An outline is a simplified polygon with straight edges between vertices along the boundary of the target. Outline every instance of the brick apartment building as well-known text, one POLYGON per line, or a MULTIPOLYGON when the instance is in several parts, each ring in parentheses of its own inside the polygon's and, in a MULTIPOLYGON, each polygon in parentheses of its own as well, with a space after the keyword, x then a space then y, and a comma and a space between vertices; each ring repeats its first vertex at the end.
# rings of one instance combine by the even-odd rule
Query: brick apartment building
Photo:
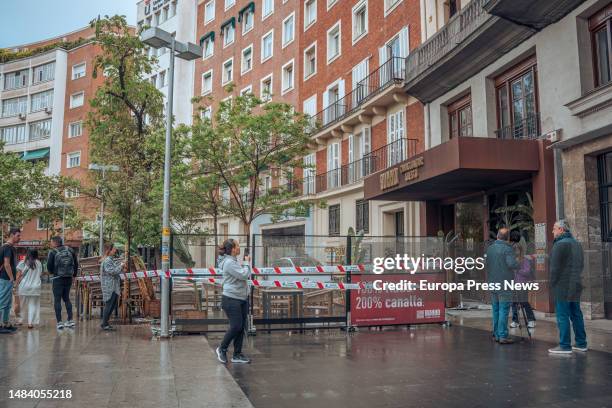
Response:
MULTIPOLYGON (((91 41, 95 34, 92 28, 87 27, 64 35, 34 43, 11 47, 15 51, 33 51, 32 56, 0 63, 0 138, 5 142, 5 151, 20 153, 24 160, 41 160, 47 164, 46 174, 70 176, 86 183, 89 162, 88 133, 84 123, 90 109, 89 102, 104 79, 100 76, 95 80, 92 75, 94 58, 101 50, 91 41)), ((24 223, 21 246, 42 246, 49 237, 49 230, 38 218, 24 223)), ((65 191, 65 204, 76 207, 79 214, 87 220, 95 222, 98 206, 95 201, 81 196, 78 191, 65 191)), ((78 248, 84 240, 83 231, 67 228, 65 232, 66 242, 71 246, 78 248)), ((54 227, 62 228, 60 223, 54 227)))
MULTIPOLYGON (((411 150, 423 149, 423 113, 421 104, 403 94, 401 86, 406 58, 410 50, 419 44, 421 36, 419 0, 377 1, 372 0, 350 1, 298 1, 266 0, 260 1, 198 0, 197 37, 204 49, 204 57, 195 66, 195 95, 213 96, 216 102, 228 96, 223 87, 232 82, 236 93, 249 91, 262 97, 270 93, 272 100, 289 103, 313 117, 321 128, 312 138, 312 153, 303 159, 315 167, 305 170, 303 176, 303 194, 325 200, 330 206, 325 209, 314 208, 308 217, 273 223, 267 217, 260 217, 252 227, 254 233, 274 233, 335 236, 344 235, 351 226, 372 235, 419 234, 418 205, 403 203, 369 203, 363 201, 363 178, 388 159, 387 150, 393 156, 390 160, 399 160, 411 150)), ((240 234, 243 230, 238 220, 221 219, 219 229, 224 235, 240 234)), ((266 182, 273 186, 287 181, 271 177, 266 182)), ((215 110, 214 103, 206 115, 215 110)))

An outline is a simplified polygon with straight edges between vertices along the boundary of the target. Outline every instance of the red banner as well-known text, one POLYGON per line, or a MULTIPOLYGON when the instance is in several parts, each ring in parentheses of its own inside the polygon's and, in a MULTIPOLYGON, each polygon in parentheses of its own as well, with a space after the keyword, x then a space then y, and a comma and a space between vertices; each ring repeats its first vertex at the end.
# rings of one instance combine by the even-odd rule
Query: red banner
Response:
POLYGON ((352 275, 352 283, 362 282, 366 283, 366 289, 351 290, 351 324, 356 326, 432 323, 445 321, 445 297, 443 291, 426 291, 418 290, 419 281, 424 280, 431 282, 443 282, 443 274, 426 273, 411 274, 356 275, 352 275), (383 283, 399 283, 403 281, 410 281, 416 284, 417 290, 382 290, 383 283), (376 285, 380 290, 373 288, 374 281, 379 281, 376 285))

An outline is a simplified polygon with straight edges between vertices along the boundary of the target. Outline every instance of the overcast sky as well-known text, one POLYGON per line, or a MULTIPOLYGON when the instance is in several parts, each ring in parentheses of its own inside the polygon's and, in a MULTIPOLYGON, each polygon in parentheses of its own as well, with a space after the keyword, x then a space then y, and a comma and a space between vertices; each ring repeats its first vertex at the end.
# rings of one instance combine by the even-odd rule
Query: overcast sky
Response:
POLYGON ((0 18, 0 48, 33 42, 67 33, 86 26, 91 20, 99 15, 112 15, 116 14, 125 15, 129 24, 136 25, 136 0, 5 0, 0 0, 1 5, 0 18))

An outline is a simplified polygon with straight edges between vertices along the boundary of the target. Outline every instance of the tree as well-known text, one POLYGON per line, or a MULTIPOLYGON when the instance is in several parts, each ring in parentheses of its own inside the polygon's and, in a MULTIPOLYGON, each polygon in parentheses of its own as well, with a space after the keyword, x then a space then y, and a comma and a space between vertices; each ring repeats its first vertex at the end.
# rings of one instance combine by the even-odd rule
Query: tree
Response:
POLYGON ((250 227, 255 218, 268 213, 275 220, 288 216, 304 214, 312 203, 297 198, 301 185, 295 170, 303 167, 302 158, 308 151, 310 121, 302 114, 295 112, 292 106, 288 104, 264 101, 250 94, 229 97, 220 102, 213 120, 195 118, 192 130, 192 150, 204 180, 208 181, 211 187, 219 185, 228 195, 221 194, 220 206, 214 210, 225 214, 237 217, 244 225, 246 235, 250 236, 250 227), (263 181, 267 175, 276 179, 284 178, 284 182, 272 188, 263 181))
POLYGON ((93 109, 88 116, 87 125, 90 131, 91 161, 103 165, 116 165, 120 170, 107 175, 103 181, 96 172, 92 174, 97 184, 102 186, 105 201, 112 218, 124 236, 130 250, 133 239, 147 230, 148 213, 144 218, 143 214, 156 205, 152 201, 152 191, 162 176, 164 157, 163 96, 145 76, 151 73, 156 61, 147 55, 146 48, 121 15, 103 18, 91 22, 95 30, 96 41, 102 48, 94 63, 94 77, 103 72, 105 79, 90 102, 93 109))
POLYGON ((41 216, 45 224, 52 225, 61 218, 61 208, 58 216, 57 208, 63 197, 63 191, 68 186, 74 186, 74 181, 58 176, 46 176, 44 163, 22 160, 19 154, 4 151, 4 143, 0 141, 0 219, 4 225, 19 225, 34 216, 41 216))

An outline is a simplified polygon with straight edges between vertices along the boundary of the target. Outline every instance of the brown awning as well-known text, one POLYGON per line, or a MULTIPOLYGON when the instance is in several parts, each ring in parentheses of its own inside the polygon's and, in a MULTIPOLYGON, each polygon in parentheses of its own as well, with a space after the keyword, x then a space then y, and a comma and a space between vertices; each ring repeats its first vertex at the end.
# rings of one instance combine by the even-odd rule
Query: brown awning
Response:
POLYGON ((440 200, 488 190, 530 178, 533 173, 539 171, 539 155, 538 140, 506 140, 494 138, 458 137, 432 148, 401 163, 367 177, 364 183, 364 199, 410 201, 440 200))

